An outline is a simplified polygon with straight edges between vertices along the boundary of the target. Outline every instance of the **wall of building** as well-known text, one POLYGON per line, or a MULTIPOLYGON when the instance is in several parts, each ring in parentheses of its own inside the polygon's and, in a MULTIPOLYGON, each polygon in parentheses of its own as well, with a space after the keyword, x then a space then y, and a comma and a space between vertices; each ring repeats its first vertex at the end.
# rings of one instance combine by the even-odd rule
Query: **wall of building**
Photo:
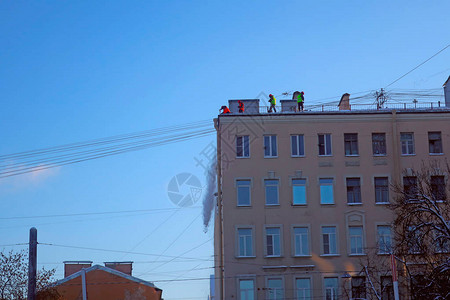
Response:
POLYGON ((450 113, 362 113, 279 115, 220 117, 222 179, 225 282, 226 299, 237 298, 237 277, 246 275, 255 276, 258 300, 265 297, 266 277, 280 274, 284 279, 285 296, 289 298, 293 296, 295 276, 306 276, 312 279, 314 297, 322 296, 324 276, 337 276, 341 285, 347 280, 340 277, 346 272, 355 273, 361 269, 360 259, 365 255, 349 255, 348 226, 354 224, 363 226, 366 248, 376 248, 377 225, 390 223, 392 216, 385 204, 375 204, 374 177, 388 177, 391 182, 401 182, 402 172, 405 168, 419 168, 423 162, 433 160, 444 161, 450 148, 450 113), (292 227, 295 223, 309 226, 311 257, 294 257, 292 249, 292 227), (237 258, 236 229, 239 225, 253 227, 255 258, 237 258), (280 226, 282 230, 282 257, 265 257, 264 227, 268 225, 280 226), (324 224, 336 226, 338 231, 338 255, 328 256, 322 254, 321 228, 324 224), (299 176, 306 179, 307 206, 292 206, 292 189, 290 180, 299 176), (251 179, 251 207, 236 207, 236 179, 251 179), (362 204, 347 204, 347 193, 346 180, 349 176, 361 179, 362 204), (264 179, 275 178, 279 180, 279 206, 265 206, 265 194, 264 179), (320 204, 319 178, 334 178, 334 204, 320 204), (441 131, 444 154, 429 155, 427 133, 432 131, 441 131), (385 156, 374 156, 372 152, 372 133, 386 133, 387 152, 385 156), (359 156, 345 156, 344 133, 358 133, 359 156), (400 136, 402 132, 414 132, 415 155, 401 155, 400 136), (274 158, 264 158, 263 135, 277 135, 278 156, 274 158), (236 136, 250 135, 250 158, 236 158, 236 136), (291 134, 304 134, 305 157, 291 157, 291 134), (331 134, 332 144, 332 156, 318 156, 318 134, 331 134))

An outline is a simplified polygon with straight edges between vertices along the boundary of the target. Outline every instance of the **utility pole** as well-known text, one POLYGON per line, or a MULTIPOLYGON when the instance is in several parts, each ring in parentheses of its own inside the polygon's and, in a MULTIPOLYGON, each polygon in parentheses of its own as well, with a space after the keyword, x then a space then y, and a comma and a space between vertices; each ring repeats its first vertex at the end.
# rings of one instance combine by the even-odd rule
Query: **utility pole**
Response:
POLYGON ((28 276, 28 295, 27 299, 30 300, 35 300, 36 298, 36 282, 37 260, 37 230, 34 226, 30 229, 29 244, 29 253, 28 276))
POLYGON ((377 109, 383 108, 384 104, 387 100, 387 96, 383 88, 382 87, 379 93, 377 90, 375 94, 376 98, 377 109))

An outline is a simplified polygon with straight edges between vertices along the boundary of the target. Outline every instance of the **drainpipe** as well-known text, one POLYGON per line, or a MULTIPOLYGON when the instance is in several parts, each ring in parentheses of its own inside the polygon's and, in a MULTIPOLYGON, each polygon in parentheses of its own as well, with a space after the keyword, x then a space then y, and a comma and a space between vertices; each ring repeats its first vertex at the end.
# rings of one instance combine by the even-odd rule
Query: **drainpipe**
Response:
POLYGON ((223 224, 222 201, 222 176, 221 153, 221 135, 220 122, 219 117, 216 121, 215 125, 217 132, 217 183, 218 187, 217 194, 217 199, 219 223, 219 236, 220 234, 219 243, 219 251, 220 283, 220 299, 223 300, 225 299, 225 293, 224 286, 225 281, 224 274, 223 241, 223 224))
POLYGON ((81 275, 82 279, 82 294, 83 300, 87 300, 87 296, 86 281, 86 274, 85 269, 80 270, 82 271, 81 275))

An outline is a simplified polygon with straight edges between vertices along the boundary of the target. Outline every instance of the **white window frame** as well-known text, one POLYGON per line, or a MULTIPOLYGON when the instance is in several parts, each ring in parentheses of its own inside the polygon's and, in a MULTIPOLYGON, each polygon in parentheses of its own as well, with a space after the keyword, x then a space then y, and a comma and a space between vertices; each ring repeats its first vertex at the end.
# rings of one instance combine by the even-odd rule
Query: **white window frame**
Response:
POLYGON ((270 300, 284 300, 285 298, 285 291, 284 276, 267 276, 265 279, 266 297, 265 299, 270 300), (282 287, 281 286, 282 292, 282 297, 280 298, 271 298, 270 296, 270 292, 269 281, 273 279, 273 280, 280 279, 281 279, 282 287))
POLYGON ((292 242, 292 256, 295 257, 311 257, 311 232, 310 225, 308 224, 295 224, 291 226, 292 242), (297 254, 297 249, 296 236, 295 229, 297 228, 306 228, 307 230, 306 234, 307 244, 307 249, 308 253, 306 254, 297 254))
POLYGON ((279 150, 278 147, 277 135, 273 134, 271 135, 264 135, 263 138, 263 142, 264 158, 277 158, 279 150), (269 155, 266 155, 266 148, 269 147, 269 155), (276 155, 274 155, 274 146, 273 144, 275 143, 276 153, 276 155), (268 138, 268 144, 266 144, 266 138, 268 138), (273 140, 275 140, 275 142, 274 143, 273 140))
POLYGON ((388 224, 376 224, 377 242, 377 254, 380 255, 386 255, 391 254, 391 253, 390 249, 392 249, 393 244, 392 231, 392 227, 388 224), (381 230, 380 230, 382 227, 389 228, 389 235, 381 234, 381 230), (389 245, 387 246, 386 241, 386 237, 387 237, 389 241, 389 245), (387 247, 391 248, 387 250, 387 247))
POLYGON ((292 201, 292 205, 297 206, 303 206, 307 205, 307 192, 306 185, 307 187, 307 182, 306 178, 291 178, 291 183, 292 201), (305 191, 304 192, 305 203, 295 203, 295 199, 294 197, 295 193, 294 192, 294 187, 297 186, 303 186, 305 191), (299 182, 294 183, 295 180, 302 180, 305 182, 303 183, 297 183, 299 182))
POLYGON ((323 278, 323 295, 325 300, 337 300, 339 295, 339 276, 332 276, 330 273, 330 276, 324 277, 323 278), (327 298, 327 294, 326 292, 328 289, 328 287, 326 287, 326 278, 335 279, 337 284, 336 285, 332 293, 332 298, 327 298))
MULTIPOLYGON (((265 257, 282 257, 283 255, 283 226, 279 224, 274 224, 276 225, 265 225, 264 228, 264 251, 265 257), (279 254, 268 254, 268 248, 267 239, 268 237, 267 230, 274 228, 275 228, 279 230, 279 254)), ((272 238, 272 244, 273 250, 271 251, 275 252, 275 238, 272 238)))
POLYGON ((349 226, 347 227, 348 235, 348 252, 350 256, 361 255, 365 255, 365 239, 364 226, 360 225, 356 225, 358 226, 349 226), (357 249, 356 253, 352 251, 352 241, 354 240, 360 240, 361 245, 361 249, 357 249), (351 228, 356 228, 361 229, 361 234, 359 235, 353 235, 351 231, 351 228))
MULTIPOLYGON (((238 258, 251 258, 256 257, 255 252, 256 251, 255 246, 255 227, 251 225, 236 225, 235 228, 236 235, 235 242, 236 247, 235 251, 235 257, 238 258), (245 255, 241 256, 240 253, 240 246, 241 246, 240 242, 240 238, 239 229, 250 229, 251 231, 251 242, 252 248, 251 255, 245 255)), ((244 245, 245 247, 245 242, 244 245)))
POLYGON ((252 204, 252 200, 251 202, 252 197, 252 193, 251 192, 253 184, 252 183, 252 179, 250 178, 237 178, 235 179, 236 197, 236 206, 241 207, 250 207, 252 204), (239 186, 239 182, 245 182, 243 181, 248 181, 249 183, 248 187, 249 191, 249 204, 239 204, 239 188, 243 186, 239 186))
POLYGON ((291 157, 305 157, 305 150, 304 135, 302 134, 294 134, 292 135, 291 136, 291 157), (297 154, 294 154, 293 151, 294 145, 297 152, 297 154), (300 138, 302 142, 300 145, 300 138), (303 152, 303 154, 300 154, 300 152, 303 152), (294 139, 295 141, 295 146, 294 143, 294 139))
POLYGON ((400 135, 401 151, 402 155, 406 156, 411 155, 415 155, 415 148, 414 133, 412 132, 401 132, 400 135), (410 138, 406 138, 406 135, 410 135, 410 138), (405 150, 404 148, 405 146, 405 150))
POLYGON ((246 298, 242 298, 241 295, 240 282, 243 281, 252 281, 253 283, 253 299, 257 299, 256 296, 256 275, 238 275, 237 278, 236 282, 237 294, 237 299, 240 300, 246 300, 246 298))
POLYGON ((279 206, 280 204, 280 180, 277 178, 264 178, 263 184, 264 183, 265 202, 265 206, 279 206), (268 200, 267 195, 267 187, 269 186, 275 186, 277 187, 277 203, 271 203, 269 204, 267 200, 268 200), (272 180, 277 182, 277 184, 276 185, 274 184, 267 184, 265 183, 272 180))
MULTIPOLYGON (((339 243, 338 226, 334 224, 328 224, 324 225, 321 225, 320 237, 321 243, 321 256, 338 256, 339 254, 339 243), (331 227, 335 229, 335 234, 334 232, 335 238, 335 245, 336 251, 335 253, 331 253, 331 247, 329 247, 330 253, 325 253, 325 246, 323 236, 324 238, 324 234, 323 229, 326 227, 331 227)), ((331 245, 330 241, 330 237, 329 240, 329 245, 331 245)))
POLYGON ((319 134, 318 135, 318 155, 321 156, 332 156, 333 151, 332 148, 332 137, 331 133, 321 133, 319 134), (320 136, 323 136, 324 142, 323 141, 324 154, 320 154, 320 136), (329 146, 330 153, 327 153, 328 143, 330 147, 329 146), (329 140, 327 143, 327 136, 329 136, 329 140))
POLYGON ((293 281, 293 285, 295 293, 294 295, 295 299, 300 300, 310 300, 314 299, 313 286, 312 278, 309 276, 294 276, 293 281), (305 279, 309 281, 309 297, 306 296, 301 298, 298 296, 300 296, 298 292, 299 291, 297 287, 297 280, 300 280, 298 279, 303 280, 301 279, 305 280, 305 279))
POLYGON ((250 142, 249 135, 243 135, 239 136, 236 136, 236 158, 250 158, 250 142), (238 155, 238 139, 241 139, 242 141, 242 155, 238 155), (248 145, 248 153, 245 153, 245 148, 246 150, 245 143, 249 144, 248 145))
MULTIPOLYGON (((374 176, 373 179, 373 184, 374 190, 375 196, 374 194, 375 200, 375 204, 379 205, 380 204, 389 204, 390 202, 389 183, 389 176, 383 176, 379 175, 381 176, 374 176), (378 202, 377 199, 378 201, 377 194, 378 196, 377 187, 377 179, 381 179, 382 178, 387 180, 387 201, 385 202, 378 202)), ((384 186, 379 186, 382 187, 384 186)), ((383 194, 383 191, 382 192, 383 194)))
POLYGON ((386 133, 382 132, 376 132, 372 133, 372 150, 373 156, 386 156, 387 154, 387 146, 386 137, 386 133), (382 144, 380 141, 376 140, 374 140, 374 136, 376 135, 382 135, 384 138, 383 143, 384 141, 384 145, 380 145, 382 144), (379 149, 383 147, 384 153, 376 153, 376 151, 374 150, 379 149))
POLYGON ((319 186, 320 204, 323 205, 334 205, 335 203, 335 194, 334 196, 335 191, 334 187, 335 179, 331 177, 324 177, 318 179, 319 186), (322 195, 322 186, 331 186, 332 188, 332 197, 333 195, 332 202, 330 203, 325 203, 321 200, 323 200, 322 195), (330 180, 333 182, 329 183, 321 183, 321 180, 330 180))

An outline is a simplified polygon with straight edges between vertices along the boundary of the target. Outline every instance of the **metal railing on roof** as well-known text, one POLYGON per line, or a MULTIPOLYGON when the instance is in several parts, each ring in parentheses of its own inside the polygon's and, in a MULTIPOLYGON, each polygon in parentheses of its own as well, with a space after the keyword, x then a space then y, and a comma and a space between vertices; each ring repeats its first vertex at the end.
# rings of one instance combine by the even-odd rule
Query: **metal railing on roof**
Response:
MULTIPOLYGON (((351 110, 339 110, 338 104, 307 105, 304 106, 304 112, 335 112, 339 111, 343 112, 348 111, 381 111, 404 110, 435 110, 450 109, 450 107, 446 107, 445 104, 440 101, 435 102, 428 102, 406 103, 385 103, 383 107, 379 107, 375 104, 351 104, 351 110)), ((276 110, 272 113, 293 113, 297 112, 296 107, 283 108, 279 105, 275 106, 276 110)), ((269 112, 270 106, 259 106, 259 114, 267 114, 271 112, 269 112)))

